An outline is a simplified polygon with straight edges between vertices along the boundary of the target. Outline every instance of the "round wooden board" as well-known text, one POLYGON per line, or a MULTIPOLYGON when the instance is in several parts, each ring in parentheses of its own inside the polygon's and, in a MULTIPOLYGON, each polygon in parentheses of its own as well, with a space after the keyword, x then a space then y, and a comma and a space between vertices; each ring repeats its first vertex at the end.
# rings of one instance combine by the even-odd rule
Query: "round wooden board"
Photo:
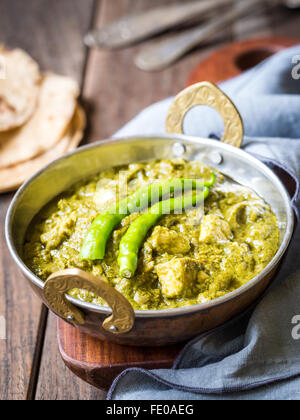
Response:
POLYGON ((260 63, 267 58, 284 49, 300 43, 300 39, 295 39, 280 37, 273 37, 271 38, 266 38, 249 40, 233 43, 211 54, 208 58, 197 65, 188 77, 187 86, 203 81, 209 81, 215 83, 223 81, 236 76, 260 63))

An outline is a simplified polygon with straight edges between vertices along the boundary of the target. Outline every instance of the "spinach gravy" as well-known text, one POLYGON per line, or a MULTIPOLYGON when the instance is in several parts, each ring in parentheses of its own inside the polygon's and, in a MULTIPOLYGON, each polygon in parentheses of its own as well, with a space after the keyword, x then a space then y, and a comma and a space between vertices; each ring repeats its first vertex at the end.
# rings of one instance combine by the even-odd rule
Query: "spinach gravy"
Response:
MULTIPOLYGON (((140 214, 134 213, 124 218, 111 235, 108 241, 104 259, 93 261, 80 259, 81 247, 88 230, 96 216, 110 206, 116 198, 114 192, 121 189, 122 182, 127 188, 127 195, 132 194, 140 188, 159 181, 177 178, 200 179, 206 180, 211 177, 212 169, 196 161, 187 161, 178 159, 131 164, 125 167, 114 168, 103 172, 89 180, 76 185, 46 206, 36 217, 28 230, 24 246, 24 256, 26 264, 39 278, 46 280, 52 273, 69 268, 79 268, 102 278, 125 296, 136 310, 153 310, 177 308, 207 302, 225 295, 241 287, 261 272, 270 262, 276 254, 279 244, 279 232, 277 220, 269 205, 252 190, 231 181, 220 173, 216 172, 216 180, 204 205, 178 214, 165 214, 149 232, 139 253, 138 268, 133 278, 122 278, 119 271, 118 258, 120 241, 130 225, 140 214)), ((100 305, 106 305, 102 299, 84 290, 70 290, 70 295, 83 301, 100 305)))

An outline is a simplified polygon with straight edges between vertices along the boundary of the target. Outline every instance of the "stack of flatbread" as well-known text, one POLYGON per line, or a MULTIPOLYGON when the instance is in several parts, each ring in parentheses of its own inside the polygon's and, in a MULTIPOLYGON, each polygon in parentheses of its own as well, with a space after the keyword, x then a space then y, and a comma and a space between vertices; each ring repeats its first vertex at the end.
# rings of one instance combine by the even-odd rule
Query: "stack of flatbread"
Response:
POLYGON ((25 52, 18 49, 10 51, 1 48, 0 52, 1 62, 4 67, 0 77, 0 192, 12 191, 17 188, 34 173, 47 164, 64 154, 76 148, 82 139, 85 126, 85 116, 84 112, 78 103, 79 89, 78 85, 73 79, 49 73, 41 74, 38 64, 25 52))

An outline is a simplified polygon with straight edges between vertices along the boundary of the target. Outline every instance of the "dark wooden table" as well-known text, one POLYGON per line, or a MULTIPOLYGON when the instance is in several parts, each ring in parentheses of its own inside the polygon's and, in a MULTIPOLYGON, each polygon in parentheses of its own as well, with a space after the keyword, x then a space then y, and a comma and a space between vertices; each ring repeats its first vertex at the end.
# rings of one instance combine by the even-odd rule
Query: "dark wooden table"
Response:
MULTIPOLYGON (((138 70, 133 63, 133 57, 140 47, 115 52, 105 51, 89 51, 84 48, 82 40, 84 33, 94 25, 101 25, 123 15, 166 3, 172 4, 175 0, 0 0, 0 42, 12 47, 18 46, 24 48, 36 58, 44 69, 51 70, 74 77, 81 83, 83 96, 89 118, 89 128, 85 141, 90 142, 110 136, 144 107, 169 95, 175 94, 184 87, 189 71, 214 48, 232 40, 272 35, 278 35, 300 37, 300 12, 279 7, 263 16, 249 18, 232 26, 221 41, 205 49, 198 49, 165 71, 154 73, 145 73, 138 70)), ((5 244, 4 231, 4 222, 7 208, 12 198, 10 194, 0 196, 0 316, 6 317, 7 329, 7 340, 0 340, 0 400, 13 399, 21 400, 28 399, 46 400, 55 399, 104 399, 105 395, 77 378, 65 367, 59 356, 57 346, 55 317, 47 312, 25 283, 9 254, 5 244)))

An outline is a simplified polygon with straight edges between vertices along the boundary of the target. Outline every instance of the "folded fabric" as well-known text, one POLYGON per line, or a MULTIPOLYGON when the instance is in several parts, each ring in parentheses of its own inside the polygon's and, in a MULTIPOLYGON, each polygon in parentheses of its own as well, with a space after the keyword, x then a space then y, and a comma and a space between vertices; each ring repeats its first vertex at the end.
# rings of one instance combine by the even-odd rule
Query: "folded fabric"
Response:
MULTIPOLYGON (((148 400, 271 399, 300 400, 300 330, 296 323, 300 318, 300 229, 298 228, 287 257, 272 285, 256 307, 220 328, 196 338, 186 346, 175 363, 173 369, 167 370, 146 371, 141 369, 128 369, 117 378, 108 395, 108 399, 125 400, 148 400)), ((221 88, 228 94, 241 112, 245 125, 244 150, 278 160, 300 177, 300 80, 297 76, 294 57, 300 56, 300 45, 279 53, 253 69, 236 78, 221 84, 221 88)), ((116 134, 117 137, 144 134, 164 134, 165 117, 173 98, 169 98, 146 109, 116 134)), ((201 109, 197 107, 187 116, 184 129, 186 134, 201 137, 221 136, 223 127, 220 118, 206 108, 201 109)), ((300 208, 299 199, 296 206, 300 208)))

